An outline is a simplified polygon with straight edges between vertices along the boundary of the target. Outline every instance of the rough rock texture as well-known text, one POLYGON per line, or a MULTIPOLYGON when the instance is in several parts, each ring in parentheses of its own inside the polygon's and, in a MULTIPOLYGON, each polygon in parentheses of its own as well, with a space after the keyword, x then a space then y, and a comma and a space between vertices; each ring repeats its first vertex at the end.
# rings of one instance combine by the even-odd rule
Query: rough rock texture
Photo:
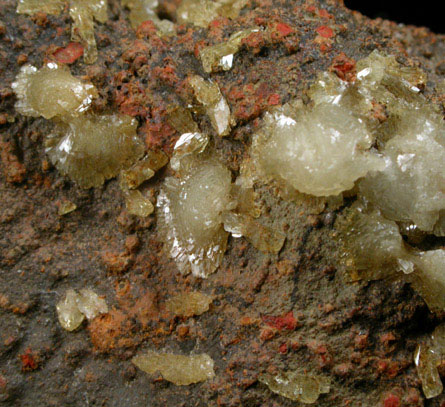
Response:
MULTIPOLYGON (((82 47, 71 45, 71 19, 67 8, 59 14, 16 14, 16 1, 0 0, 0 195, 0 400, 4 405, 42 407, 67 405, 150 406, 292 406, 294 402, 271 392, 257 377, 301 369, 330 379, 330 391, 317 399, 317 406, 443 406, 444 394, 425 400, 413 357, 417 344, 425 341, 444 316, 433 314, 407 283, 386 281, 350 283, 340 262, 339 246, 333 238, 335 218, 351 203, 347 200, 340 206, 303 196, 292 202, 281 199, 272 185, 257 185, 262 224, 286 234, 285 244, 278 254, 260 252, 243 238, 230 238, 220 268, 206 280, 179 273, 175 262, 165 255, 155 214, 143 218, 128 214, 117 178, 96 189, 83 190, 60 174, 45 153, 44 138, 53 131, 53 122, 23 116, 13 107, 17 101, 11 86, 22 66, 28 63, 40 69, 46 62, 64 60, 74 76, 94 84, 99 94, 90 107, 95 114, 120 113, 132 116, 138 121, 137 135, 147 149, 162 149, 169 157, 180 134, 170 120, 173 110, 196 103, 189 79, 196 74, 217 83, 237 124, 226 138, 218 137, 208 116, 198 109, 191 113, 201 132, 210 135, 218 158, 236 178, 251 143, 251 136, 263 125, 265 111, 302 96, 321 71, 330 71, 349 81, 357 74, 356 63, 375 49, 394 55, 405 66, 420 66, 428 75, 422 94, 443 108, 445 100, 445 39, 422 28, 404 27, 382 20, 371 21, 334 0, 248 1, 237 16, 216 17, 205 26, 178 25, 174 36, 158 37, 156 24, 144 22, 135 31, 127 19, 128 11, 117 1, 109 0, 107 21, 93 24, 99 59, 92 65, 84 65, 82 47), (207 353, 214 361, 215 377, 192 386, 177 386, 135 369, 130 359, 147 348, 182 355, 207 353), (98 316, 74 332, 63 331, 57 319, 56 305, 69 288, 80 290, 88 286, 105 296, 110 312, 98 316), (205 74, 199 56, 200 49, 225 42, 233 33, 256 26, 265 29, 245 37, 229 71, 205 74), (166 310, 165 301, 183 291, 201 291, 214 296, 213 306, 200 316, 178 318, 166 310), (68 200, 78 209, 59 217, 59 203, 68 200)), ((166 168, 141 185, 140 190, 154 202, 164 179, 172 173, 166 168)), ((174 20, 179 0, 161 1, 157 11, 160 18, 174 20)), ((444 243, 441 237, 422 241, 420 249, 440 248, 444 243)), ((375 105, 376 120, 384 120, 386 114, 375 105)))

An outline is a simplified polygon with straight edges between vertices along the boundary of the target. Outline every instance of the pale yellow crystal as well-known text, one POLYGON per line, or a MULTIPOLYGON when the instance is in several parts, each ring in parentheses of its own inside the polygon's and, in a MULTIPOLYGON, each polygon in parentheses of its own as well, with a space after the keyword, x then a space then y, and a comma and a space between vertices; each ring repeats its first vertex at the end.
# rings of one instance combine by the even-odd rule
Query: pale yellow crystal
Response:
POLYGON ((151 375, 159 372, 165 380, 169 381, 177 385, 189 385, 195 383, 202 382, 215 377, 214 368, 214 362, 207 354, 191 355, 187 356, 168 353, 160 353, 149 351, 135 357, 131 360, 138 368, 151 375))
POLYGON ((224 136, 230 133, 231 125, 234 125, 231 115, 230 109, 225 98, 221 93, 219 87, 215 82, 207 81, 203 78, 197 75, 191 77, 189 82, 194 92, 194 94, 197 100, 204 108, 211 122, 212 126, 219 136, 224 136))
POLYGON ((186 23, 190 23, 200 27, 207 28, 210 22, 220 16, 232 19, 237 17, 243 7, 247 4, 247 0, 219 0, 215 1, 211 0, 182 0, 182 1, 176 12, 178 23, 182 24, 186 23))
POLYGON ((239 237, 243 236, 257 249, 266 253, 278 253, 281 249, 285 240, 285 235, 278 231, 271 228, 266 227, 247 215, 230 212, 223 213, 224 229, 235 237, 239 237))
POLYGON ((236 32, 230 36, 226 42, 203 48, 200 50, 199 55, 205 72, 209 73, 222 70, 223 71, 227 71, 232 68, 234 55, 239 51, 243 39, 248 37, 252 33, 262 30, 258 27, 252 28, 236 32))
POLYGON ((189 166, 189 165, 194 166, 196 161, 194 156, 203 152, 206 148, 209 142, 209 136, 199 133, 186 133, 181 135, 181 137, 177 141, 174 148, 174 153, 170 161, 171 168, 177 172, 186 172, 189 166))
POLYGON ((68 123, 59 123, 54 134, 46 141, 46 151, 52 162, 62 174, 67 176, 84 188, 97 187, 103 184, 105 180, 116 176, 121 169, 128 168, 142 156, 144 151, 143 145, 136 135, 137 121, 129 116, 116 114, 112 115, 87 115, 70 119, 68 123))
POLYGON ((418 345, 414 355, 414 360, 419 377, 422 383, 422 387, 425 397, 428 399, 436 397, 442 393, 443 389, 443 385, 438 372, 438 367, 445 355, 445 325, 441 324, 435 329, 428 342, 418 345))
POLYGON ((307 374, 299 374, 292 371, 282 372, 279 374, 274 376, 266 373, 259 376, 259 381, 267 385, 271 391, 289 399, 307 404, 312 404, 316 402, 321 394, 328 393, 330 390, 330 380, 325 377, 307 374))
POLYGON ((254 137, 252 153, 258 171, 268 177, 273 178, 301 192, 317 196, 337 195, 352 188, 356 180, 364 176, 369 172, 385 168, 384 160, 371 148, 373 140, 362 120, 354 115, 347 109, 332 103, 320 103, 312 108, 308 107, 297 109, 290 105, 286 105, 272 113, 266 113, 262 130, 254 137))
POLYGON ((36 13, 41 12, 48 14, 56 15, 60 14, 63 10, 67 2, 66 0, 18 0, 17 7, 17 13, 21 14, 25 14, 32 15, 36 13))
POLYGON ((106 301, 102 298, 97 295, 93 290, 88 288, 84 289, 81 289, 76 299, 78 308, 81 313, 89 320, 94 319, 97 315, 108 312, 108 307, 106 301))
POLYGON ((74 203, 68 200, 63 200, 59 203, 58 208, 58 214, 59 216, 63 216, 74 211, 77 207, 78 206, 74 203))
POLYGON ((150 200, 142 194, 142 192, 138 190, 128 190, 124 192, 126 207, 128 212, 133 215, 141 217, 146 217, 154 212, 154 207, 150 200))
POLYGON ((71 0, 70 7, 70 15, 73 20, 71 34, 72 41, 81 42, 84 46, 84 59, 85 63, 90 64, 94 63, 97 59, 98 55, 94 31, 94 20, 103 23, 107 21, 107 0, 71 0))
POLYGON ((91 104, 92 100, 98 96, 98 92, 92 84, 82 81, 71 75, 68 67, 51 62, 44 66, 39 70, 31 65, 25 65, 17 76, 15 81, 11 85, 17 96, 18 101, 15 106, 16 110, 23 115, 36 117, 40 116, 49 119, 59 116, 72 115, 77 115, 87 110, 91 104))
POLYGON ((168 299, 165 304, 168 311, 172 313, 177 316, 188 317, 196 315, 200 315, 209 310, 209 307, 213 300, 213 296, 208 295, 200 292, 185 292, 168 299))
POLYGON ((76 291, 69 289, 66 293, 64 299, 63 299, 57 303, 56 308, 58 316, 59 321, 62 327, 63 328, 68 331, 73 331, 79 327, 82 323, 85 317, 85 315, 79 310, 78 305, 78 295, 76 291))
POLYGON ((168 115, 168 121, 175 129, 175 130, 181 134, 190 133, 198 133, 199 129, 197 123, 194 121, 190 110, 181 106, 177 106, 177 107, 171 110, 168 115))
POLYGON ((155 173, 155 172, 167 164, 168 158, 164 152, 160 151, 155 151, 149 150, 144 157, 127 170, 123 170, 121 174, 122 178, 126 185, 128 189, 134 189, 141 185, 144 181, 151 179, 155 173))

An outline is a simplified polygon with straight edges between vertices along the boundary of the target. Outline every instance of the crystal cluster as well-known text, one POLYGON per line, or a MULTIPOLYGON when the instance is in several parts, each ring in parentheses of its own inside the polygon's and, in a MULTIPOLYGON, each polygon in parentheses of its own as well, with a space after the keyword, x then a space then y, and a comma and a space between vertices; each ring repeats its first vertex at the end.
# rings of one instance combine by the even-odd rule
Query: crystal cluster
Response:
POLYGON ((213 296, 208 295, 200 292, 185 292, 177 295, 168 299, 165 304, 167 310, 177 316, 184 317, 190 317, 196 315, 200 315, 209 310, 209 307, 213 300, 213 296))
POLYGON ((177 10, 177 19, 179 24, 189 23, 206 29, 211 21, 219 17, 224 17, 232 19, 237 17, 243 7, 247 4, 247 0, 183 0, 177 10))
MULTIPOLYGON (((71 34, 72 40, 83 44, 84 48, 84 61, 89 64, 94 63, 98 56, 96 42, 94 34, 94 20, 104 24, 108 20, 107 11, 107 0, 70 0, 69 14, 73 21, 71 29, 71 34)), ((17 13, 32 15, 39 12, 51 14, 58 14, 63 11, 66 1, 56 0, 19 0, 17 7, 17 13)))
POLYGON ((122 7, 126 7, 130 10, 129 17, 131 25, 134 29, 137 29, 141 23, 145 21, 150 20, 154 23, 159 32, 163 35, 167 35, 174 34, 174 23, 168 20, 162 19, 159 18, 156 12, 156 8, 157 8, 159 4, 158 0, 121 0, 122 7))
POLYGON ((230 230, 237 237, 244 235, 263 251, 278 252, 284 242, 284 236, 254 222, 251 217, 256 211, 251 208, 245 200, 237 200, 242 195, 251 196, 249 189, 233 184, 230 171, 217 160, 211 148, 208 148, 209 137, 200 133, 184 133, 177 142, 169 166, 177 175, 166 178, 157 199, 158 229, 170 255, 176 262, 179 269, 182 273, 192 272, 195 276, 206 277, 220 265, 227 245, 228 234, 224 229, 230 230), (229 223, 231 213, 238 216, 236 223, 229 223), (261 242, 270 238, 271 242, 261 242), (224 225, 226 219, 228 224, 224 225))
POLYGON ((17 97, 16 110, 24 115, 35 117, 41 116, 55 122, 54 132, 46 139, 46 152, 57 169, 84 188, 101 186, 105 180, 116 176, 121 169, 128 168, 143 155, 144 147, 136 135, 137 121, 131 117, 117 114, 99 115, 92 114, 88 110, 93 99, 98 96, 97 89, 91 84, 72 76, 68 68, 54 63, 49 63, 38 70, 30 65, 23 67, 12 86, 17 97))
POLYGON ((209 73, 217 71, 227 71, 232 68, 234 56, 239 50, 243 39, 253 33, 262 30, 258 27, 252 28, 236 32, 230 36, 230 38, 225 42, 200 49, 199 55, 205 72, 209 73))
POLYGON ((305 374, 301 374, 291 371, 282 372, 277 375, 263 374, 259 376, 259 381, 267 385, 271 391, 291 400, 307 404, 312 404, 316 402, 321 394, 329 393, 330 389, 330 380, 324 377, 320 376, 305 374))
POLYGON ((414 355, 414 360, 419 377, 422 383, 422 387, 426 398, 432 398, 441 394, 443 390, 443 385, 439 375, 438 368, 442 361, 445 355, 445 325, 441 324, 435 329, 428 342, 418 345, 414 355))
POLYGON ((234 124, 231 118, 231 112, 226 100, 220 91, 219 87, 215 82, 207 81, 203 78, 197 75, 190 77, 189 83, 193 90, 196 99, 199 104, 202 105, 206 113, 209 118, 214 129, 219 136, 225 136, 229 134, 232 125, 234 124))
POLYGON ((181 386, 205 381, 214 377, 214 361, 206 354, 188 355, 190 356, 168 353, 158 353, 153 351, 149 351, 133 357, 132 361, 138 368, 151 375, 159 372, 165 380, 181 386))
POLYGON ((90 289, 83 289, 78 292, 72 289, 69 289, 62 300, 57 303, 56 308, 59 321, 62 327, 68 331, 73 331, 81 325, 85 317, 89 320, 94 319, 97 315, 108 312, 108 307, 104 299, 100 298, 95 292, 90 289))

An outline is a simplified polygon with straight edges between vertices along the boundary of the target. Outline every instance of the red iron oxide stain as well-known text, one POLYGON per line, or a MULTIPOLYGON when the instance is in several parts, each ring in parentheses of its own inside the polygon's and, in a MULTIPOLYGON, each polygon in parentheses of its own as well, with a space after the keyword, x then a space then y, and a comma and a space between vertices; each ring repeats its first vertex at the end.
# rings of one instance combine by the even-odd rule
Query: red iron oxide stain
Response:
POLYGON ((274 316, 264 315, 261 317, 263 322, 268 325, 280 331, 284 329, 289 330, 294 330, 297 326, 298 322, 294 316, 292 310, 283 316, 274 316))
POLYGON ((70 64, 74 63, 78 59, 82 56, 84 52, 84 47, 80 44, 75 42, 71 42, 64 48, 60 48, 55 51, 53 55, 57 62, 61 63, 70 64))
POLYGON ((22 371, 32 371, 38 368, 38 363, 36 359, 36 357, 30 348, 27 348, 24 354, 19 355, 22 365, 22 371))
POLYGON ((325 38, 331 38, 334 36, 334 32, 333 31, 330 27, 326 26, 321 26, 316 29, 316 30, 319 35, 325 38))

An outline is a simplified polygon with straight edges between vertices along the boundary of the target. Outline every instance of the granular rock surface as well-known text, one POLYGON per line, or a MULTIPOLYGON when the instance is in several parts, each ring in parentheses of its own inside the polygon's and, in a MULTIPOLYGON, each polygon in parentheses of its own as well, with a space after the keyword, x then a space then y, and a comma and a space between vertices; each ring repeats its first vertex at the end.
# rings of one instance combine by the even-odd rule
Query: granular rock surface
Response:
MULTIPOLYGON (((137 119, 137 136, 146 151, 162 151, 171 158, 174 146, 181 135, 172 123, 174 112, 192 107, 190 115, 203 134, 210 135, 213 155, 230 171, 234 182, 248 153, 254 133, 263 126, 266 112, 297 98, 305 99, 305 92, 322 71, 331 71, 343 80, 354 81, 356 62, 375 50, 395 57, 402 65, 420 67, 428 76, 422 93, 444 113, 445 95, 445 38, 423 28, 405 27, 383 20, 371 20, 345 8, 339 0, 248 0, 238 14, 218 15, 204 27, 177 21, 176 12, 181 0, 161 0, 156 10, 159 19, 175 22, 173 33, 164 36, 152 21, 143 21, 135 31, 128 18, 130 11, 115 0, 108 0, 108 19, 94 22, 97 62, 85 64, 83 45, 71 40, 71 21, 68 5, 57 15, 38 12, 32 15, 16 14, 17 1, 0 0, 0 404, 7 406, 151 406, 209 406, 284 407, 299 404, 271 391, 258 377, 279 377, 283 372, 329 379, 329 392, 321 391, 314 405, 323 407, 354 406, 445 406, 445 394, 426 400, 413 358, 417 345, 428 339, 445 315, 431 312, 422 297, 404 281, 352 281, 341 261, 335 221, 351 204, 351 196, 335 204, 303 195, 289 201, 280 195, 273 184, 256 185, 256 203, 261 210, 259 223, 286 236, 279 253, 261 252, 243 237, 229 239, 219 268, 205 279, 180 273, 176 263, 167 254, 159 232, 156 212, 142 218, 129 213, 117 177, 96 188, 84 189, 58 172, 45 152, 45 141, 58 124, 40 117, 24 116, 14 108, 17 98, 11 86, 24 65, 29 64, 39 69, 50 61, 65 64, 75 78, 94 85, 99 95, 91 101, 90 114, 104 115, 121 114, 137 119), (131 363, 133 358, 148 351, 185 356, 206 354, 213 362, 214 375, 202 382, 178 386, 162 378, 162 372, 148 375, 131 363), (88 287, 105 301, 109 310, 81 323, 72 333, 60 326, 56 306, 68 290, 80 291, 88 287), (220 137, 205 109, 198 104, 189 78, 199 76, 217 85, 229 108, 232 118, 230 133, 220 137), (242 39, 230 69, 206 73, 199 57, 201 50, 229 40, 231 34, 255 27, 261 28, 242 39), (177 315, 167 304, 182 292, 199 292, 213 299, 206 312, 177 315), (58 210, 68 201, 73 211, 58 210)), ((165 179, 174 175, 167 165, 137 188, 154 204, 165 179)), ((428 238, 420 249, 439 249, 445 245, 443 238, 428 238)), ((376 119, 382 120, 386 113, 375 106, 376 119)), ((443 360, 437 367, 439 375, 445 373, 443 360)))

